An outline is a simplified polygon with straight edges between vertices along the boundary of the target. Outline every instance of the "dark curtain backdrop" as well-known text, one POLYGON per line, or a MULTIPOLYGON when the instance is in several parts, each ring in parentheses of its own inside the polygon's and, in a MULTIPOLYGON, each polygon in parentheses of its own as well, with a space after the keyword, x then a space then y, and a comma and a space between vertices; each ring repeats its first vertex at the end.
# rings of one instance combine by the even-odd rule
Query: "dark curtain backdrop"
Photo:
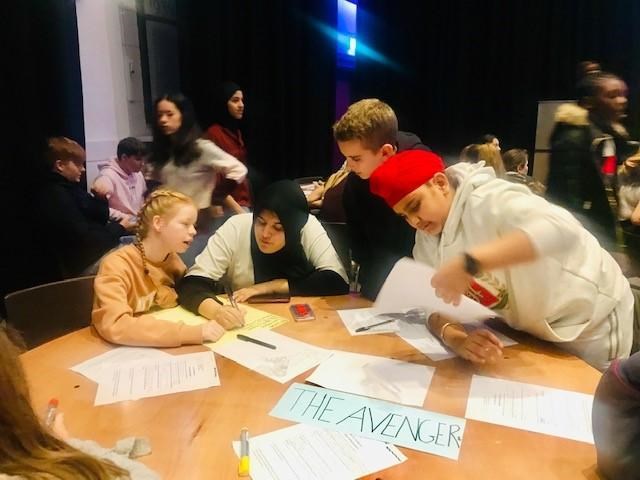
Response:
POLYGON ((194 102, 204 129, 212 121, 214 89, 220 81, 232 80, 242 86, 246 105, 246 132, 250 164, 271 179, 288 178, 329 172, 331 167, 332 143, 331 126, 334 119, 335 73, 335 39, 323 31, 323 26, 335 29, 336 1, 301 1, 279 0, 264 1, 242 0, 228 1, 192 0, 179 3, 179 31, 183 89, 194 102))
POLYGON ((53 135, 65 135, 84 145, 81 80, 75 4, 74 0, 30 0, 22 2, 9 2, 3 5, 3 45, 7 53, 3 78, 5 95, 3 99, 3 149, 0 158, 0 209, 2 245, 0 251, 0 300, 8 292, 51 280, 53 274, 48 267, 51 261, 44 252, 47 239, 35 237, 33 225, 38 221, 37 212, 33 212, 32 202, 38 190, 45 137, 53 135))
POLYGON ((538 100, 574 98, 575 69, 578 61, 588 59, 600 60, 604 68, 622 76, 630 85, 631 109, 628 121, 636 138, 638 133, 637 99, 640 75, 640 37, 637 26, 640 19, 640 2, 632 0, 521 0, 497 1, 459 0, 414 2, 410 1, 358 0, 358 62, 353 83, 353 98, 378 97, 388 102, 397 111, 401 128, 417 132, 425 142, 441 152, 455 153, 483 133, 494 133, 502 140, 503 148, 522 147, 533 149, 534 143, 538 100), (384 56, 383 60, 364 56, 365 46, 384 56))
MULTIPOLYGON (((353 99, 376 96, 388 101, 398 113, 402 128, 419 133, 425 142, 440 151, 454 152, 486 131, 499 134, 505 147, 533 147, 538 99, 572 98, 576 62, 589 57, 600 61, 604 67, 624 77, 630 86, 631 107, 628 122, 638 138, 638 91, 640 75, 640 2, 633 0, 443 1, 359 0, 358 69, 351 75, 353 99), (375 53, 365 57, 368 47, 375 53)), ((194 101, 204 127, 211 121, 213 88, 221 80, 232 79, 243 86, 247 101, 247 134, 252 164, 272 179, 329 173, 333 145, 330 128, 334 118, 335 42, 329 33, 335 24, 336 6, 333 0, 271 0, 177 0, 183 89, 194 101)), ((48 280, 48 259, 43 250, 46 240, 33 235, 32 200, 36 195, 43 142, 48 135, 65 135, 84 143, 80 65, 74 0, 25 0, 4 5, 3 44, 8 55, 2 80, 7 94, 3 100, 3 151, 0 160, 0 195, 3 243, 0 264, 0 294, 48 280)))

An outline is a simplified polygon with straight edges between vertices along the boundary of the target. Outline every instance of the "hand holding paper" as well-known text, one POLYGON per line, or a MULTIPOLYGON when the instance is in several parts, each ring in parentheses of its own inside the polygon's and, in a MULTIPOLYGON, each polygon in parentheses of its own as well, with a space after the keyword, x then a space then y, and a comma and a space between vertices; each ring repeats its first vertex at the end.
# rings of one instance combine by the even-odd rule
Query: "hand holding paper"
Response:
POLYGON ((457 256, 442 265, 433 275, 429 284, 434 288, 436 296, 446 303, 456 306, 460 305, 462 297, 466 292, 473 277, 465 271, 464 262, 461 256, 457 256))
POLYGON ((425 264, 419 263, 404 257, 397 262, 384 284, 376 300, 374 307, 377 313, 396 312, 409 308, 422 308, 428 313, 438 312, 447 315, 460 322, 467 323, 494 317, 495 313, 489 309, 465 296, 461 297, 459 305, 454 305, 447 303, 437 296, 435 289, 430 285, 435 272, 434 269, 425 264))

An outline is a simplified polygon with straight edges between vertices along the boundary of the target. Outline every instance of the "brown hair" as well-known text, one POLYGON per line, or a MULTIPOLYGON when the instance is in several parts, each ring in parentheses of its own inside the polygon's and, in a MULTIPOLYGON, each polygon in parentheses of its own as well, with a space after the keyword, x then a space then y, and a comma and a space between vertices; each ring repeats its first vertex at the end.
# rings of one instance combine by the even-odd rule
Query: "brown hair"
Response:
POLYGON ((527 150, 523 149, 510 149, 502 154, 502 158, 505 170, 513 172, 517 172, 517 170, 528 162, 528 154, 527 150))
POLYGON ((152 192, 147 198, 140 209, 138 215, 135 244, 142 256, 145 273, 149 273, 146 266, 146 259, 142 242, 148 235, 154 217, 170 214, 179 204, 195 206, 191 198, 179 192, 166 189, 159 189, 152 192))
POLYGON ((20 351, 9 339, 4 325, 0 325, 0 390, 2 397, 0 412, 0 473, 34 479, 41 478, 57 478, 63 480, 70 480, 81 478, 100 480, 129 477, 127 472, 107 461, 102 461, 81 452, 56 437, 42 425, 31 406, 29 393, 23 370, 18 357, 20 351))
POLYGON ((364 147, 371 150, 377 150, 386 144, 395 145, 397 140, 398 126, 396 115, 389 105, 376 98, 361 100, 349 106, 345 113, 333 126, 333 133, 336 141, 341 142, 357 139, 361 141, 364 147))
POLYGON ((86 151, 77 142, 66 137, 50 137, 47 142, 47 151, 45 157, 47 165, 52 170, 56 161, 60 160, 65 162, 69 161, 73 161, 77 163, 83 163, 86 158, 86 151))

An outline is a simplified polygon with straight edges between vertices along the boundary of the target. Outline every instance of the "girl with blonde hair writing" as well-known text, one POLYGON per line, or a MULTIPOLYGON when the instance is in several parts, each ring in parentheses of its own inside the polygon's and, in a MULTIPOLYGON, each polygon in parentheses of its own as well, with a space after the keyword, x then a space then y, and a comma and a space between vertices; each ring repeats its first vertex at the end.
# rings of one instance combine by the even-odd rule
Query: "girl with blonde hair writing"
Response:
MULTIPOLYGON (((178 255, 188 249, 196 233, 194 225, 197 218, 197 210, 192 200, 185 195, 171 190, 157 190, 150 195, 139 212, 136 243, 119 249, 107 256, 101 264, 95 283, 95 295, 92 316, 92 323, 102 337, 111 342, 125 345, 171 347, 186 344, 199 344, 205 341, 215 341, 222 336, 225 330, 215 321, 195 326, 158 319, 148 312, 153 308, 169 308, 177 305, 176 283, 183 277, 186 267, 178 255)), ((242 325, 242 315, 236 310, 228 314, 234 316, 235 324, 242 325)))

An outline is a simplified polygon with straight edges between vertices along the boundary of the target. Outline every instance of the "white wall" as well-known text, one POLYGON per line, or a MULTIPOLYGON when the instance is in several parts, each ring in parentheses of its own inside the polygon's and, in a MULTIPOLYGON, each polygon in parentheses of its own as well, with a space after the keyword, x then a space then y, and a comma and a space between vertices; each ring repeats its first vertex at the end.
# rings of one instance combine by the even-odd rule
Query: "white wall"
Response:
POLYGON ((120 139, 128 136, 147 137, 150 131, 145 122, 138 33, 135 12, 135 0, 76 0, 76 6, 82 79, 86 146, 87 156, 87 182, 89 187, 97 175, 99 165, 115 155, 117 144, 120 139))
POLYGON ((549 140, 555 124, 555 113, 559 106, 566 103, 575 103, 575 100, 552 100, 548 101, 539 101, 538 106, 537 125, 536 130, 535 149, 533 161, 533 177, 539 181, 546 185, 548 175, 550 156, 550 148, 549 140))

